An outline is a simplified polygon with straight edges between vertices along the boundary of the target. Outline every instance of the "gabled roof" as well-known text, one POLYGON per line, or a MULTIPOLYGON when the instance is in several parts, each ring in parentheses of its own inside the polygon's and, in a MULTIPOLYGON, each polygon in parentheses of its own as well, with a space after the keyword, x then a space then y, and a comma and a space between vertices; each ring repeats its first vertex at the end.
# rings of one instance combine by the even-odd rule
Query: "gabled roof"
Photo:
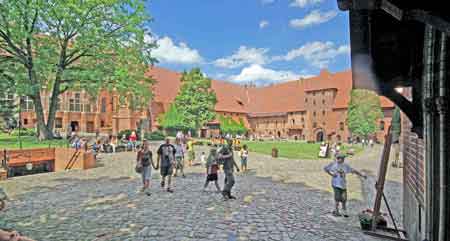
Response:
MULTIPOLYGON (((335 73, 331 73, 323 69, 319 75, 309 78, 291 81, 264 87, 249 87, 223 81, 212 80, 212 88, 215 92, 217 97, 217 103, 214 110, 221 112, 247 113, 251 116, 267 116, 276 113, 280 113, 301 111, 305 111, 305 92, 315 91, 329 89, 335 89, 337 94, 333 108, 347 108, 350 100, 350 93, 352 89, 352 75, 350 70, 335 73)), ((180 86, 181 74, 173 71, 158 67, 151 67, 147 74, 153 77, 157 81, 153 87, 154 101, 161 103, 166 112, 168 107, 174 100, 179 90, 180 86)), ((386 97, 380 97, 381 105, 384 108, 389 108, 395 106, 386 97)))

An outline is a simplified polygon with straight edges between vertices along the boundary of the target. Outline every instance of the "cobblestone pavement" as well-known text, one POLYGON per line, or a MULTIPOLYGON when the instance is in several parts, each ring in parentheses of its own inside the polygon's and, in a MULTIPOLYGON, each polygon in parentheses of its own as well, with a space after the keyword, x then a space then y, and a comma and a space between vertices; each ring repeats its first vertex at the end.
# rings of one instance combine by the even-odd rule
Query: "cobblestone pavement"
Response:
MULTIPOLYGON (((211 190, 205 193, 201 191, 204 180, 203 168, 193 167, 188 169, 186 178, 175 178, 175 193, 168 193, 161 190, 157 171, 153 171, 152 196, 148 197, 138 192, 141 185, 139 177, 133 173, 135 157, 133 153, 120 153, 113 155, 102 155, 99 167, 85 171, 74 171, 38 175, 16 178, 0 183, 10 197, 6 211, 0 214, 0 227, 14 229, 38 240, 54 241, 74 240, 78 241, 125 240, 274 240, 365 240, 369 241, 378 240, 361 233, 357 216, 358 211, 368 206, 367 198, 371 199, 370 188, 355 177, 349 178, 350 197, 350 218, 336 218, 331 215, 333 204, 332 195, 329 191, 329 178, 323 173, 322 168, 328 161, 307 161, 279 159, 252 153, 249 160, 250 172, 243 174, 237 174, 234 192, 239 199, 232 201, 224 202, 220 195, 211 190)), ((373 174, 378 166, 380 148, 375 148, 348 161, 355 167, 364 169, 373 174)), ((398 192, 400 170, 394 170, 388 174, 388 188, 398 192)))

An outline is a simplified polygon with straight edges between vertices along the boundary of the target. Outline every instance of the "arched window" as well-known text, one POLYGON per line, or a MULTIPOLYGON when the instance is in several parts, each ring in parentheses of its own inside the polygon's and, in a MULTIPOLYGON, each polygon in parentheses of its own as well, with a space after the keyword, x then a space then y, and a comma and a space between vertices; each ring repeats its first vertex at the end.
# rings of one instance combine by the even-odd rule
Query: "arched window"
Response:
POLYGON ((292 123, 294 126, 295 122, 295 119, 292 119, 292 123))

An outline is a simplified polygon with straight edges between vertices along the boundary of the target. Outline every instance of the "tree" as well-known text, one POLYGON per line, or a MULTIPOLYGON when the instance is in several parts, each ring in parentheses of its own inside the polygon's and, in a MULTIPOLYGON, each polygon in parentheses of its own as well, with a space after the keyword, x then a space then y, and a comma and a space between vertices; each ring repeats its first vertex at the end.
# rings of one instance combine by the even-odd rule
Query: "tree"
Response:
POLYGON ((0 69, 7 69, 1 76, 15 80, 18 95, 30 97, 33 101, 37 120, 38 135, 40 139, 49 139, 53 137, 53 129, 57 104, 58 96, 68 90, 87 90, 93 97, 101 89, 116 91, 125 99, 131 95, 138 96, 141 103, 145 103, 151 96, 150 89, 151 79, 144 75, 148 65, 156 61, 151 56, 150 51, 156 44, 145 41, 147 30, 145 25, 151 20, 145 10, 145 0, 89 0, 85 1, 73 0, 3 0, 0 4, 0 69), (41 93, 45 88, 49 94, 49 109, 45 119, 41 93))
POLYGON ((222 116, 220 116, 219 119, 220 125, 220 129, 222 133, 227 133, 234 135, 238 134, 240 135, 245 134, 248 130, 245 126, 244 122, 242 118, 239 119, 239 123, 238 121, 236 121, 230 117, 222 116))
POLYGON ((203 126, 208 122, 215 118, 214 108, 217 101, 215 92, 211 88, 211 80, 204 75, 197 67, 188 72, 184 72, 181 79, 182 85, 178 94, 175 99, 174 104, 179 113, 182 117, 183 126, 187 126, 193 129, 197 129, 203 126))
POLYGON ((351 98, 348 109, 348 115, 347 119, 348 125, 349 130, 355 135, 366 138, 370 135, 376 133, 379 128, 377 121, 383 117, 383 113, 381 108, 379 96, 373 92, 368 90, 357 89, 351 91, 351 98))
POLYGON ((189 126, 186 122, 185 118, 183 118, 183 116, 178 110, 174 104, 172 104, 167 112, 160 116, 159 120, 158 120, 161 126, 165 129, 170 131, 174 131, 181 130, 186 131, 194 128, 192 127, 194 126, 189 126))

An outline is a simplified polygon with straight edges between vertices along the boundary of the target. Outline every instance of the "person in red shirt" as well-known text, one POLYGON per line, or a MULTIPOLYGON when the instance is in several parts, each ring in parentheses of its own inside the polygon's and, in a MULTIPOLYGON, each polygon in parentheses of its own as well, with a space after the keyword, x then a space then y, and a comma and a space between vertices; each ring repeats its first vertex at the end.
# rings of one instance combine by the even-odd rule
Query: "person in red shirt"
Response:
POLYGON ((206 180, 204 187, 204 192, 208 186, 209 182, 215 181, 214 182, 218 192, 220 193, 221 189, 218 183, 218 177, 219 165, 217 161, 217 151, 215 148, 211 149, 206 164, 207 177, 206 180))
POLYGON ((136 150, 136 146, 137 136, 135 131, 132 131, 132 132, 129 137, 129 140, 132 146, 132 150, 134 151, 136 150))

